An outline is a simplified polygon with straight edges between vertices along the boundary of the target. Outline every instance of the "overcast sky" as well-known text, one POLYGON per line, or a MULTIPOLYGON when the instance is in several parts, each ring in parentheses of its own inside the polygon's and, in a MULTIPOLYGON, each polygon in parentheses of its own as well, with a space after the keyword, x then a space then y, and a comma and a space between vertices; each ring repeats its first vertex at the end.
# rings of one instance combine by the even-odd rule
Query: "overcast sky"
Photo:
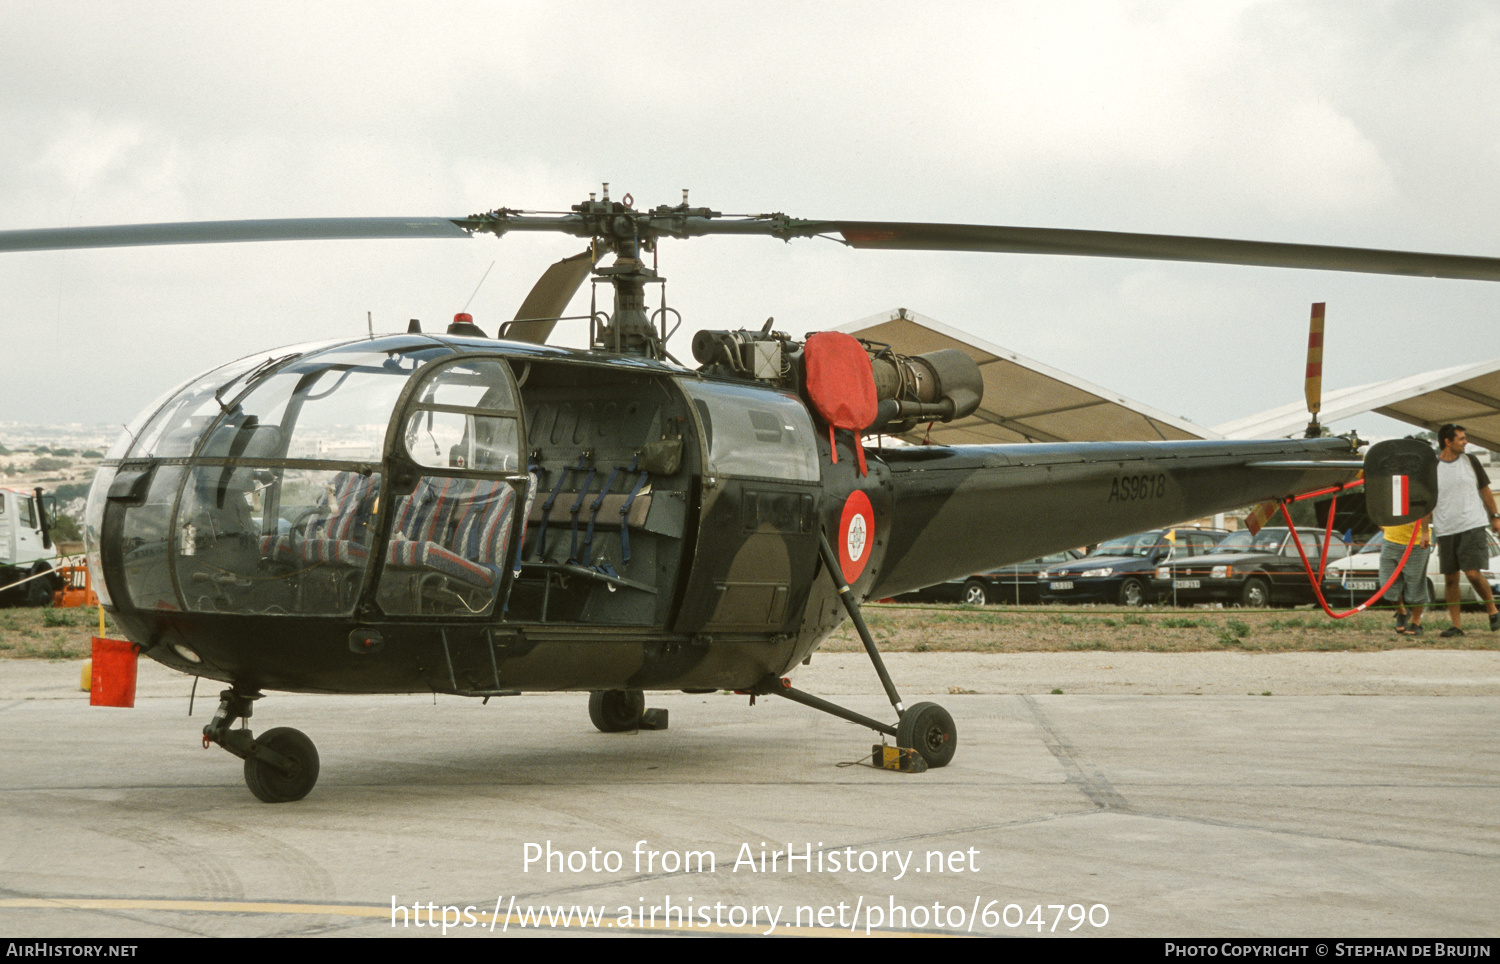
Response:
MULTIPOLYGON (((467 214, 495 207, 562 210, 605 182, 643 208, 690 199, 730 214, 782 210, 797 217, 968 222, 1110 229, 1500 255, 1500 7, 1479 2, 622 3, 35 3, 10 0, 0 8, 0 228, 242 218, 467 214)), ((1329 302, 1325 387, 1336 388, 1500 356, 1500 285, 1345 274, 1007 255, 858 252, 824 241, 705 238, 661 245, 668 299, 686 318, 672 350, 685 359, 693 329, 758 326, 769 316, 796 335, 902 306, 1207 426, 1299 398, 1309 303, 1329 302)), ((171 384, 222 361, 286 343, 364 333, 369 311, 378 330, 402 329, 412 316, 439 331, 495 264, 469 309, 487 330, 511 316, 543 267, 581 247, 575 238, 523 234, 499 240, 259 244, 3 255, 0 420, 121 423, 171 384)))

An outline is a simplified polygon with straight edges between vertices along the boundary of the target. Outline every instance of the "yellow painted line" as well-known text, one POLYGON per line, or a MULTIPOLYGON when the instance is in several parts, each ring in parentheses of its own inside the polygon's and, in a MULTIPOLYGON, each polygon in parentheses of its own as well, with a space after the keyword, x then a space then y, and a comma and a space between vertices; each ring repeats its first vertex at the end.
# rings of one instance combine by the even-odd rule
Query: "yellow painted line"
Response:
MULTIPOLYGON (((391 918, 391 907, 383 906, 277 902, 224 901, 112 898, 2 898, 0 909, 148 910, 209 913, 325 915, 364 918, 391 918)), ((615 927, 616 917, 610 917, 591 929, 672 934, 764 935, 769 924, 739 926, 706 924, 694 926, 659 924, 615 927)), ((509 924, 517 928, 518 933, 541 930, 576 930, 587 925, 568 926, 531 923, 523 927, 521 913, 496 914, 476 909, 473 916, 480 924, 470 927, 449 925, 448 930, 461 932, 480 929, 491 933, 491 919, 495 933, 509 924)), ((861 928, 852 933, 846 928, 812 928, 777 925, 774 935, 814 937, 866 936, 861 928)), ((869 937, 941 937, 950 935, 872 929, 869 937)), ((443 930, 440 921, 436 924, 423 924, 420 928, 443 930)), ((396 928, 403 931, 415 928, 415 924, 396 928)))
POLYGON ((283 914, 326 914, 356 917, 389 917, 391 908, 372 906, 262 902, 144 899, 111 898, 107 899, 59 898, 14 898, 0 900, 0 908, 107 910, 156 910, 190 912, 283 914))

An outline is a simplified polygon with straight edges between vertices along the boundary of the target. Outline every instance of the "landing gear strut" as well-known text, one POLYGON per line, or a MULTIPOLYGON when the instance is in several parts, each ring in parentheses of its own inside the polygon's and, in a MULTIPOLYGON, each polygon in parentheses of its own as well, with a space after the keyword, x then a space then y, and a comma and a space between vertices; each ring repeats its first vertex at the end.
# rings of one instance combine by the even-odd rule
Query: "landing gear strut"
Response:
POLYGON ((761 695, 776 695, 875 730, 896 739, 898 746, 916 751, 929 767, 942 767, 950 762, 956 750, 956 727, 950 715, 939 705, 926 702, 904 707, 860 612, 860 608, 843 576, 837 557, 820 529, 819 544, 823 562, 838 590, 839 596, 859 635, 899 720, 896 726, 889 725, 796 689, 774 677, 769 677, 751 692, 761 695))
POLYGON ((315 745, 304 733, 292 728, 276 728, 266 731, 258 741, 248 728, 232 729, 234 722, 252 717, 254 701, 264 695, 257 691, 243 692, 232 688, 221 691, 219 705, 211 721, 203 730, 204 747, 214 742, 244 761, 244 772, 247 786, 258 799, 270 803, 289 802, 302 799, 313 789, 319 774, 319 759, 315 745))

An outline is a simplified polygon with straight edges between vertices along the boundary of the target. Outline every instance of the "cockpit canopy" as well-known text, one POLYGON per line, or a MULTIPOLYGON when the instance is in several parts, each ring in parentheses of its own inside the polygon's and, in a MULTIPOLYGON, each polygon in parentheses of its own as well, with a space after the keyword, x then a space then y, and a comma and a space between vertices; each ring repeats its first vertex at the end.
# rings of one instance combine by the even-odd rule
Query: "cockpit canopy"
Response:
POLYGON ((353 342, 303 346, 237 360, 179 386, 126 429, 91 491, 86 525, 90 559, 100 576, 106 504, 124 504, 119 534, 125 588, 135 608, 203 611, 347 613, 352 610, 373 553, 382 491, 397 496, 397 532, 388 561, 388 612, 415 612, 420 605, 412 585, 398 586, 404 568, 447 566, 454 573, 449 606, 486 611, 492 607, 505 565, 517 495, 526 493, 515 377, 505 359, 464 357, 460 346, 414 334, 353 342), (419 468, 435 470, 392 485, 385 453, 395 450, 419 468))

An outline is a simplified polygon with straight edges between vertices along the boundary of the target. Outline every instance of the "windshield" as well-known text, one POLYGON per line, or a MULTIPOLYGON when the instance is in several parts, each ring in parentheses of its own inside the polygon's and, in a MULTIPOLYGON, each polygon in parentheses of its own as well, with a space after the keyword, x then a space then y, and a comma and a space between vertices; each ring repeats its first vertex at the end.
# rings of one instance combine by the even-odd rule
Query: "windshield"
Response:
MULTIPOLYGON (((381 462, 384 439, 392 412, 412 373, 425 362, 451 353, 446 347, 424 344, 358 342, 304 357, 261 379, 249 393, 230 406, 198 454, 203 457, 381 462)), ((219 404, 211 407, 217 415, 219 404)))
POLYGON ((1258 534, 1253 534, 1247 530, 1242 530, 1232 533, 1221 542, 1209 550, 1208 554, 1259 552, 1275 552, 1279 550, 1288 530, 1280 528, 1261 529, 1258 534))

